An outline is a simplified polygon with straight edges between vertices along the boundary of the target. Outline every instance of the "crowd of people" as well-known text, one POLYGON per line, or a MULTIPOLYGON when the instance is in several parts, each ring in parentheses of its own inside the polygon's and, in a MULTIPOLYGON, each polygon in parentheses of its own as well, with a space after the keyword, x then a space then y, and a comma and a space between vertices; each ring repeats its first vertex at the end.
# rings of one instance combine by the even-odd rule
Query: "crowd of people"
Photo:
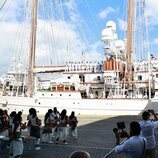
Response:
POLYGON ((156 158, 156 146, 155 129, 158 128, 158 118, 153 109, 149 109, 151 110, 145 111, 142 114, 142 120, 138 122, 134 121, 130 123, 130 132, 125 132, 125 138, 128 138, 120 144, 121 132, 118 131, 120 130, 115 130, 116 143, 115 152, 116 153, 118 154, 123 153, 125 154, 125 158, 156 158))
POLYGON ((63 142, 64 144, 68 144, 68 136, 72 137, 77 138, 77 125, 78 121, 74 111, 73 110, 70 116, 67 115, 67 113, 66 109, 63 109, 60 114, 56 107, 53 108, 55 109, 48 109, 48 112, 45 114, 44 119, 44 126, 40 126, 42 125, 42 121, 37 115, 36 109, 35 108, 31 108, 29 109, 29 113, 27 116, 27 122, 23 123, 22 118, 22 113, 20 110, 19 112, 13 111, 9 114, 8 114, 7 110, 4 110, 0 109, 0 135, 2 136, 9 137, 9 141, 10 155, 14 157, 15 158, 21 158, 24 149, 23 140, 24 136, 23 138, 22 130, 27 130, 28 135, 33 138, 35 138, 35 150, 40 150, 40 143, 41 141, 47 143, 54 143, 58 144, 59 142, 63 142))
MULTIPOLYGON (((60 113, 55 106, 54 109, 48 109, 48 110, 44 117, 44 125, 42 126, 42 122, 37 115, 36 108, 30 108, 27 117, 27 121, 23 124, 22 117, 22 113, 20 110, 19 112, 13 111, 9 114, 8 114, 7 110, 0 109, 0 135, 2 136, 9 137, 9 145, 10 155, 16 158, 21 158, 24 148, 23 141, 23 137, 22 130, 28 130, 29 136, 35 138, 35 150, 40 150, 40 141, 47 143, 53 143, 57 144, 61 142, 64 144, 68 144, 68 138, 71 137, 77 138, 77 125, 78 121, 74 111, 72 111, 69 117, 65 108, 60 113)), ((123 134, 118 130, 114 130, 116 139, 115 153, 119 154, 124 152, 125 158, 156 158, 156 145, 155 130, 158 126, 158 118, 154 110, 151 109, 142 113, 142 120, 138 122, 134 121, 130 123, 130 127, 129 132, 124 131, 124 137, 127 139, 123 141, 125 142, 120 143, 121 134, 123 134), (152 116, 152 121, 151 119, 152 116)), ((90 154, 85 151, 76 151, 71 153, 69 157, 72 158, 90 158, 90 154)))

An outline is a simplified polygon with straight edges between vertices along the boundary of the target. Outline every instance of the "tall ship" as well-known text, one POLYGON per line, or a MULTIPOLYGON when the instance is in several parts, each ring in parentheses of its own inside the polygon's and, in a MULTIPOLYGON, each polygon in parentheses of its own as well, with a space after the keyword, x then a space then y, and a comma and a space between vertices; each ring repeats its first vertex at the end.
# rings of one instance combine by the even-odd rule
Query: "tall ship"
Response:
MULTIPOLYGON (((0 108, 6 109, 9 111, 23 111, 23 113, 28 113, 28 110, 33 107, 36 108, 39 114, 45 114, 48 109, 55 107, 60 111, 65 108, 69 113, 74 110, 76 114, 101 115, 139 115, 143 110, 152 108, 158 111, 158 63, 158 59, 148 51, 144 51, 143 37, 144 38, 148 39, 148 32, 136 35, 136 30, 141 29, 147 30, 146 26, 147 18, 142 22, 142 18, 146 12, 145 9, 145 0, 128 0, 127 32, 127 38, 123 40, 119 40, 117 33, 116 25, 114 21, 108 21, 101 34, 104 45, 103 53, 104 57, 103 61, 95 62, 87 61, 83 52, 78 56, 79 60, 68 60, 62 65, 52 65, 38 66, 36 60, 36 53, 42 51, 36 48, 37 40, 37 32, 38 24, 37 20, 38 14, 38 0, 31 0, 33 1, 28 1, 26 6, 32 8, 27 12, 31 12, 32 18, 28 20, 31 20, 30 34, 29 38, 28 57, 27 64, 20 60, 21 55, 18 59, 14 58, 7 74, 1 79, 0 96, 0 108), (138 60, 136 53, 146 52, 147 60, 138 60), (137 16, 141 19, 135 22, 137 16), (136 27, 142 24, 142 27, 136 27)), ((53 37, 52 44, 56 44, 54 41, 54 36, 47 32, 48 38, 53 37)), ((56 59, 58 50, 57 51, 53 48, 55 52, 56 59)), ((145 50, 149 47, 146 43, 145 50)), ((61 15, 63 15, 63 11, 61 8, 61 15)), ((59 1, 58 7, 61 7, 59 1)), ((68 47, 67 48, 67 52, 69 52, 68 47)))

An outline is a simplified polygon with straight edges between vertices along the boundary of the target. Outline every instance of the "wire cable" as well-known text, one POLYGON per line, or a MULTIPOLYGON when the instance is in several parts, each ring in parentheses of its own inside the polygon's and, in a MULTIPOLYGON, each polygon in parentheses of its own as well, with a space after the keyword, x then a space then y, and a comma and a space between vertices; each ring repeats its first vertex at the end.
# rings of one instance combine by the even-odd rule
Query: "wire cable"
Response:
POLYGON ((5 0, 0 8, 0 12, 6 3, 7 1, 7 0, 5 0))

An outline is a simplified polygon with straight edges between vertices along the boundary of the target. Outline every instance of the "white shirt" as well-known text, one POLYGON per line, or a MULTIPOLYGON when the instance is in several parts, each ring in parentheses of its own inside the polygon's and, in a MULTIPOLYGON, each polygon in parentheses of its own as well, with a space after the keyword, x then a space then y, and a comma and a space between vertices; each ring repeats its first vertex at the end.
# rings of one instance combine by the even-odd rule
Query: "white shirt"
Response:
POLYGON ((122 145, 117 145, 115 148, 115 152, 119 154, 120 153, 125 153, 125 158, 142 158, 145 148, 146 142, 145 138, 144 138, 140 136, 133 136, 131 137, 125 141, 122 145))
POLYGON ((146 138, 147 142, 146 150, 147 149, 152 149, 156 147, 156 142, 154 132, 155 128, 157 128, 158 126, 158 121, 148 121, 150 120, 146 121, 143 120, 139 122, 141 129, 141 135, 146 138))
POLYGON ((50 115, 50 121, 57 121, 58 117, 59 116, 55 113, 53 111, 50 115))

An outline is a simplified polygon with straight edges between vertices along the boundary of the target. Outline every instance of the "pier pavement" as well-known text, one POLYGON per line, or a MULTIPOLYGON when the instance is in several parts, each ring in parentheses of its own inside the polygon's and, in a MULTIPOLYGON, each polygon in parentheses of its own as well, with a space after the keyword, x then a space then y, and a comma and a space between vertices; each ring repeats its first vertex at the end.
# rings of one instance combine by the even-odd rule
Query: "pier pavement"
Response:
MULTIPOLYGON (((41 146, 41 150, 35 151, 37 150, 29 150, 24 151, 23 156, 25 158, 68 158, 71 152, 75 151, 76 150, 84 150, 90 153, 91 157, 92 158, 104 158, 106 154, 112 150, 114 148, 115 144, 115 137, 113 132, 113 128, 117 127, 115 123, 124 121, 126 126, 126 130, 128 131, 129 129, 129 125, 131 121, 139 121, 141 118, 141 116, 78 116, 79 123, 78 124, 78 139, 76 139, 68 138, 68 144, 63 144, 62 142, 56 145, 57 144, 51 144, 41 143, 40 148, 41 146)), ((123 155, 117 155, 114 153, 108 158, 123 158, 123 155)), ((157 137, 158 139, 158 133, 156 133, 157 137)), ((2 155, 0 157, 4 158, 2 156, 2 155)), ((158 157, 158 153, 157 156, 155 157, 158 157)))

